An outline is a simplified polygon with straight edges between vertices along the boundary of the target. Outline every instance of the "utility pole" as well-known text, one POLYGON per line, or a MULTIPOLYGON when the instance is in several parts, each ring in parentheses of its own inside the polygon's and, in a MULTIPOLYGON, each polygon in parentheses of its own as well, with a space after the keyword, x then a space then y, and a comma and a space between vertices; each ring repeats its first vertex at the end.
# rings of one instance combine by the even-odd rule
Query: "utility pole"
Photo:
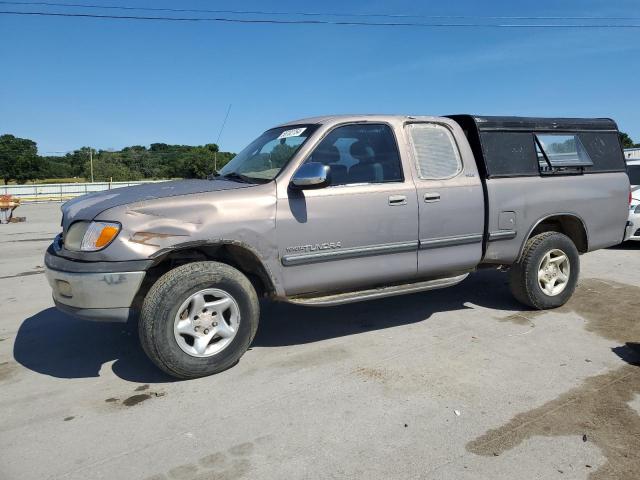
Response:
POLYGON ((90 162, 90 180, 92 184, 94 182, 93 165, 93 161, 92 150, 91 146, 89 150, 90 162))

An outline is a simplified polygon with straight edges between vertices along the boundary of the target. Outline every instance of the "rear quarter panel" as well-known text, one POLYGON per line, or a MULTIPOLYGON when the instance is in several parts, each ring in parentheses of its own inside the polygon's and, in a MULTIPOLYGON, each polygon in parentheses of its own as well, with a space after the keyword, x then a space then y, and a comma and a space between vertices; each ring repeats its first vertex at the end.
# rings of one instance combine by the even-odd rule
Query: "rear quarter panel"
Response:
POLYGON ((495 178, 486 180, 489 213, 488 224, 488 232, 499 232, 498 218, 501 212, 516 212, 515 238, 507 240, 496 240, 488 242, 483 263, 511 264, 517 260, 530 233, 539 222, 550 216, 558 214, 571 214, 582 220, 587 232, 589 252, 621 243, 628 213, 629 178, 624 172, 576 175, 536 177, 495 178))

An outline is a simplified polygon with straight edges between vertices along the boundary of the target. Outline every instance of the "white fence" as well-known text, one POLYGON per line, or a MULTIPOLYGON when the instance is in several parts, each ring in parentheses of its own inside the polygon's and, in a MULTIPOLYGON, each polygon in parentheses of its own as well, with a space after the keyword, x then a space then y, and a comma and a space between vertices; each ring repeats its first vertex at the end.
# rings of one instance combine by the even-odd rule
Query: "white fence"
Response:
POLYGON ((43 184, 15 185, 0 186, 0 195, 8 194, 21 199, 21 202, 34 202, 65 201, 71 198, 94 192, 147 183, 159 183, 167 180, 156 180, 154 181, 109 182, 79 183, 43 184))
POLYGON ((625 159, 629 160, 632 159, 640 159, 640 148, 630 148, 624 150, 625 159))

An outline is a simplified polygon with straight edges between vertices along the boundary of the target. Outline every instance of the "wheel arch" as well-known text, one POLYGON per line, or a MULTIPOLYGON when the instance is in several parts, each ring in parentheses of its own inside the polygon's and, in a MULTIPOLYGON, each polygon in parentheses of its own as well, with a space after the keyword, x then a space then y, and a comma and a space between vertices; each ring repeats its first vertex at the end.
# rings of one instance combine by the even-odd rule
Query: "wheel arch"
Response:
POLYGON ((258 296, 270 296, 275 294, 276 290, 273 276, 257 252, 250 246, 241 242, 229 240, 222 240, 214 242, 189 242, 158 251, 152 258, 155 262, 147 271, 143 284, 140 288, 135 302, 139 307, 150 288, 165 273, 181 265, 199 261, 216 261, 224 263, 237 269, 247 277, 254 287, 258 296))
POLYGON ((520 247, 518 258, 519 261, 522 257, 527 241, 532 237, 541 233, 549 231, 554 231, 562 233, 571 239, 580 253, 586 253, 589 249, 588 230, 584 221, 580 216, 574 213, 555 213, 541 217, 535 222, 529 230, 520 247))

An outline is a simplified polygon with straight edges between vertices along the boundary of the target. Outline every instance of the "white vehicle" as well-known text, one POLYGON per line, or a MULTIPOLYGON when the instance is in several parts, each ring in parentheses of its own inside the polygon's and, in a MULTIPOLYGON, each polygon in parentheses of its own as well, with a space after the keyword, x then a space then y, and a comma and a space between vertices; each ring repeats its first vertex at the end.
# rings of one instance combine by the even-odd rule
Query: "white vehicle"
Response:
POLYGON ((627 240, 631 240, 640 241, 640 159, 627 161, 628 172, 631 186, 631 196, 628 229, 628 235, 627 240))

